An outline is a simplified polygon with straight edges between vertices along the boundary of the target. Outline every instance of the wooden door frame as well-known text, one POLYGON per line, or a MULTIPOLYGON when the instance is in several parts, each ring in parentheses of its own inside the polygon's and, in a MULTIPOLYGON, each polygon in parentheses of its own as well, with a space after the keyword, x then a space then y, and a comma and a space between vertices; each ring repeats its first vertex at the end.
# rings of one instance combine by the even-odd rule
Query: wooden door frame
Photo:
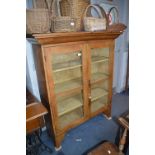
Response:
POLYGON ((72 127, 73 127, 85 121, 87 116, 87 105, 88 99, 87 94, 88 90, 87 71, 88 70, 87 63, 86 59, 87 57, 86 47, 84 42, 78 42, 77 44, 75 43, 71 43, 54 46, 45 46, 44 48, 45 66, 47 74, 47 78, 49 90, 51 101, 50 105, 52 108, 52 114, 54 119, 54 123, 56 130, 56 134, 59 135, 65 132, 72 127), (63 128, 61 128, 59 127, 58 118, 58 112, 57 105, 56 96, 54 88, 54 81, 52 75, 52 63, 51 65, 52 59, 52 54, 55 53, 61 54, 62 53, 70 53, 75 51, 81 51, 82 53, 82 70, 83 88, 83 98, 84 96, 83 104, 83 108, 84 116, 80 119, 73 122, 63 128))
MULTIPOLYGON (((96 40, 92 41, 88 41, 87 49, 88 55, 88 60, 89 58, 88 63, 89 68, 88 71, 88 78, 90 81, 91 77, 91 48, 109 48, 109 71, 110 75, 108 81, 108 88, 109 86, 108 93, 108 107, 105 107, 101 108, 94 112, 91 112, 91 103, 89 103, 89 108, 88 106, 89 112, 89 117, 91 117, 95 116, 100 113, 103 112, 109 117, 111 116, 111 110, 112 96, 112 92, 113 76, 113 69, 114 59, 113 61, 114 57, 114 44, 115 44, 114 40, 96 40)), ((91 87, 89 87, 89 94, 91 94, 91 87)))

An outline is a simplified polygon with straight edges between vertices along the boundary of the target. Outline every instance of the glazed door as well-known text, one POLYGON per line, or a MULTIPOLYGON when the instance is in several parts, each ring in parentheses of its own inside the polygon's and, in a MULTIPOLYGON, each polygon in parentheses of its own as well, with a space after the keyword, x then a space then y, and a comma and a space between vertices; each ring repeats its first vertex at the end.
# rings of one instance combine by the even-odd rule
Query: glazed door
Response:
POLYGON ((47 75, 49 83, 49 87, 50 91, 52 106, 54 110, 54 119, 56 122, 56 127, 59 131, 60 130, 67 128, 72 124, 75 124, 84 118, 84 102, 87 100, 85 96, 85 87, 84 72, 86 69, 86 62, 84 61, 85 57, 84 53, 85 47, 83 44, 78 44, 74 45, 70 44, 72 45, 61 45, 53 47, 49 47, 45 48, 46 65, 47 71, 47 75))
POLYGON ((100 112, 104 112, 108 107, 110 107, 112 95, 112 86, 113 66, 113 42, 111 41, 93 41, 88 44, 89 58, 89 75, 90 87, 89 96, 90 110, 92 115, 97 114, 100 112))

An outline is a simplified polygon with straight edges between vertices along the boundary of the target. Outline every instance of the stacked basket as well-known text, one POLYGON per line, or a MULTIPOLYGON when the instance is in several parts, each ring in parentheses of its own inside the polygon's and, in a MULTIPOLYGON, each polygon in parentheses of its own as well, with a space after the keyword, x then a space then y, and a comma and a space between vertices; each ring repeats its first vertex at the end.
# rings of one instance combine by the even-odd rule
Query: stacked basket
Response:
POLYGON ((52 7, 52 26, 51 28, 52 32, 72 32, 76 31, 76 26, 77 18, 73 17, 72 13, 72 9, 71 9, 72 7, 70 1, 68 0, 67 1, 69 8, 68 7, 69 15, 66 16, 62 15, 60 5, 60 1, 58 0, 53 0, 52 7))
POLYGON ((119 23, 119 19, 118 12, 117 8, 113 7, 109 10, 108 15, 109 17, 114 11, 115 13, 115 20, 112 24, 108 21, 107 16, 104 10, 104 9, 99 6, 91 4, 90 5, 90 0, 32 0, 33 2, 33 9, 27 9, 26 12, 26 28, 27 34, 39 33, 60 32, 65 32, 86 31, 98 31, 105 30, 114 32, 119 31, 123 31, 126 27, 123 23, 119 23), (95 9, 98 14, 98 18, 91 16, 90 16, 93 10, 89 9, 93 7, 95 9))
POLYGON ((91 4, 89 5, 88 5, 85 11, 83 16, 84 30, 87 31, 99 31, 106 30, 108 26, 108 20, 105 10, 98 5, 95 5, 91 4), (96 12, 98 15, 98 17, 89 16, 91 15, 91 10, 89 9, 93 8, 96 12))
MULTIPOLYGON (((71 11, 73 17, 77 18, 76 29, 76 31, 80 31, 83 30, 83 20, 82 20, 84 12, 86 8, 90 3, 90 0, 69 0, 69 1, 71 5, 72 6, 71 11)), ((68 16, 70 14, 69 10, 70 6, 68 4, 66 0, 61 0, 60 5, 61 11, 63 16, 68 16)))
POLYGON ((44 3, 39 4, 39 2, 44 2, 42 1, 37 1, 33 0, 33 9, 27 9, 26 12, 26 28, 27 34, 40 33, 46 33, 50 32, 51 24, 51 15, 50 6, 49 2, 52 0, 47 0, 43 1, 46 3, 44 3), (38 8, 38 6, 42 6, 42 8, 38 8), (44 5, 42 4, 46 4, 44 5), (46 5, 46 7, 44 6, 46 5))
POLYGON ((50 4, 52 0, 33 0, 33 7, 36 8, 44 9, 48 9, 48 7, 49 5, 50 6, 49 2, 50 4), (48 5, 47 7, 47 2, 48 4, 48 5))

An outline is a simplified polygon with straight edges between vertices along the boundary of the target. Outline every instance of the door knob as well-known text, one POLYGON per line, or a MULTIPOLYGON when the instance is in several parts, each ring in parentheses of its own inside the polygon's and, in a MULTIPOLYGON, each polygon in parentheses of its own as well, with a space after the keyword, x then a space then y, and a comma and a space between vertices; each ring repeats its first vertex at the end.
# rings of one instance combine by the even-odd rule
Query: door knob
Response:
POLYGON ((79 56, 83 55, 81 53, 77 53, 77 56, 81 57, 79 56))

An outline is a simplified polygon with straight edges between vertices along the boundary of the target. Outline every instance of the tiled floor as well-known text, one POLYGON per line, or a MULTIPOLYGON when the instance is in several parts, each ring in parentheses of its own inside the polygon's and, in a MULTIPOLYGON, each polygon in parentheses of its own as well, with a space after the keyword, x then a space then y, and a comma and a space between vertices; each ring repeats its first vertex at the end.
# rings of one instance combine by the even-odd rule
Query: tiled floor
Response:
MULTIPOLYGON (((62 147, 61 151, 56 152, 54 148, 52 140, 44 133, 43 135, 43 139, 46 144, 51 148, 53 149, 53 153, 50 155, 82 155, 82 153, 89 149, 100 142, 104 140, 107 140, 113 142, 115 141, 116 134, 118 129, 118 126, 116 122, 115 123, 115 118, 119 116, 123 113, 127 111, 129 108, 129 95, 128 91, 123 93, 114 95, 113 97, 112 106, 112 119, 108 120, 102 115, 97 116, 83 124, 69 131, 66 135, 63 142, 62 143, 62 147)), ((43 151, 41 155, 49 155, 49 153, 43 151)))

